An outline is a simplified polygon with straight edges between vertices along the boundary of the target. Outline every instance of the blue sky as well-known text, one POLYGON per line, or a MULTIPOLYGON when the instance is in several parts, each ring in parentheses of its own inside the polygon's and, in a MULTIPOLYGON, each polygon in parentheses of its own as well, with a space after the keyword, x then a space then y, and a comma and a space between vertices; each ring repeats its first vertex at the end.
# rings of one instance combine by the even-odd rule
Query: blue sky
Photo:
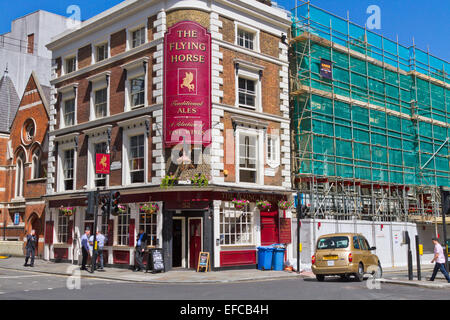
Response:
MULTIPOLYGON (((450 0, 321 0, 312 0, 311 3, 341 17, 346 17, 349 10, 350 20, 360 25, 364 25, 369 16, 366 12, 369 5, 378 5, 381 10, 381 29, 375 31, 395 41, 397 33, 400 43, 407 46, 411 45, 413 36, 417 47, 426 50, 429 45, 430 53, 445 60, 450 61, 450 24, 448 20, 450 12, 450 0)), ((85 20, 121 2, 123 0, 16 0, 12 6, 10 0, 0 0, 0 9, 2 13, 0 21, 0 34, 10 31, 10 23, 14 19, 36 10, 41 9, 68 16, 67 9, 70 5, 78 5, 81 10, 81 19, 85 20)), ((277 2, 288 10, 295 6, 296 0, 278 0, 277 2)))

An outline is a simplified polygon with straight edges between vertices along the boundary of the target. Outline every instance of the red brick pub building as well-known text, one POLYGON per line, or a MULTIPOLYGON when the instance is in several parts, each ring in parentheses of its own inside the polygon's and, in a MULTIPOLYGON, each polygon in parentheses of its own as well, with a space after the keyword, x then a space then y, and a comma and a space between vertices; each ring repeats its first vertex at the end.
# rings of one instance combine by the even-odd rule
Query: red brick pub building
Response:
POLYGON ((199 252, 209 252, 213 270, 234 267, 256 267, 258 246, 283 241, 289 243, 290 228, 280 228, 280 218, 291 217, 290 211, 278 210, 278 201, 287 199, 291 196, 287 41, 290 25, 288 12, 270 5, 270 1, 241 0, 185 1, 148 1, 128 0, 80 24, 80 28, 60 35, 47 46, 53 53, 54 63, 51 100, 45 248, 45 259, 80 261, 80 237, 87 226, 93 227, 93 217, 86 214, 86 193, 93 190, 120 190, 123 210, 118 216, 98 216, 98 227, 109 237, 105 253, 108 265, 134 266, 134 246, 139 228, 144 228, 149 237, 149 247, 163 248, 166 268, 197 268, 199 252), (97 174, 95 170, 96 154, 110 153, 110 175, 97 174), (271 210, 261 210, 255 203, 261 200, 271 202, 271 210), (145 212, 142 206, 159 205, 155 213, 145 212), (234 199, 246 202, 243 206, 233 203, 234 199), (73 208, 68 215, 61 208, 73 208))

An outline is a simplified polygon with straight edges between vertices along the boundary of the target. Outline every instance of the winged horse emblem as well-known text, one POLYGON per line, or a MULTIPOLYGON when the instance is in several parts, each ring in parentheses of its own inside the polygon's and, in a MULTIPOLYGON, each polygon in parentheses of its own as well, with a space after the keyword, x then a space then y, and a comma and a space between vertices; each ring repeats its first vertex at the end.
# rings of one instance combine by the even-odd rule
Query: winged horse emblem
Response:
POLYGON ((185 74, 185 78, 183 79, 183 83, 181 84, 181 88, 188 88, 190 92, 191 91, 194 91, 195 87, 196 86, 192 83, 194 79, 194 76, 192 72, 186 72, 185 74))
POLYGON ((100 165, 104 168, 108 167, 107 166, 107 157, 105 156, 103 156, 100 161, 100 165))

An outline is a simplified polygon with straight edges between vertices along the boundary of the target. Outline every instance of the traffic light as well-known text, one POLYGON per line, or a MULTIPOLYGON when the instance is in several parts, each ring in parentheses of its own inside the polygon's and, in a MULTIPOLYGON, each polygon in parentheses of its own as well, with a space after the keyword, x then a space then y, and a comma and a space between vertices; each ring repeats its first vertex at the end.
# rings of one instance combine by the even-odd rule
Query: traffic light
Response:
POLYGON ((101 209, 104 215, 105 214, 109 214, 110 205, 110 201, 109 196, 103 196, 100 201, 101 201, 101 209))
POLYGON ((116 191, 117 192, 111 192, 110 201, 111 201, 110 208, 110 212, 113 216, 117 216, 119 213, 119 207, 120 196, 120 192, 116 191))
POLYGON ((85 202, 87 206, 86 214, 89 215, 90 215, 94 214, 95 206, 95 193, 93 192, 89 192, 87 196, 87 200, 85 202))

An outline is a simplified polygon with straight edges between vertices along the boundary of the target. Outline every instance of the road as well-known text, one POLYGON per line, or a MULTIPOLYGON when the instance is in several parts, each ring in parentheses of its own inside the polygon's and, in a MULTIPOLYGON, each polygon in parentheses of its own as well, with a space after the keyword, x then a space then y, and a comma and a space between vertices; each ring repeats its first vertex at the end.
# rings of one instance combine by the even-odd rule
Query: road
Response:
MULTIPOLYGON (((93 299, 112 300, 240 300, 317 300, 325 299, 338 300, 344 299, 349 300, 424 300, 447 299, 447 291, 381 283, 379 289, 374 288, 369 289, 366 282, 343 282, 338 278, 330 278, 323 282, 318 282, 314 279, 287 279, 217 284, 148 284, 86 278, 80 279, 80 289, 68 289, 68 276, 58 276, 27 271, 0 269, 0 300, 19 300, 23 299, 42 300, 89 300, 93 299)), ((74 281, 69 281, 69 285, 73 288, 74 281)))

